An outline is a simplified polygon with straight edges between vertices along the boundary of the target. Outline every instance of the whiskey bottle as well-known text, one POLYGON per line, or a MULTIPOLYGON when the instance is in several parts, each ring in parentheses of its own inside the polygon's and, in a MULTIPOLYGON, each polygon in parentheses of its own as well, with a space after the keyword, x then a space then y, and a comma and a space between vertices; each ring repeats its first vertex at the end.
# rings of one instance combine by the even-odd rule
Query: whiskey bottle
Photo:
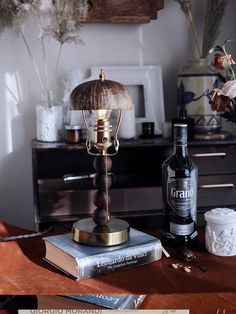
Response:
POLYGON ((198 172, 196 166, 189 156, 187 150, 187 124, 174 124, 174 150, 172 155, 163 163, 162 168, 163 196, 164 222, 163 220, 163 239, 179 248, 182 247, 191 247, 196 242, 197 236, 197 206, 196 202, 197 198, 197 178, 198 172))

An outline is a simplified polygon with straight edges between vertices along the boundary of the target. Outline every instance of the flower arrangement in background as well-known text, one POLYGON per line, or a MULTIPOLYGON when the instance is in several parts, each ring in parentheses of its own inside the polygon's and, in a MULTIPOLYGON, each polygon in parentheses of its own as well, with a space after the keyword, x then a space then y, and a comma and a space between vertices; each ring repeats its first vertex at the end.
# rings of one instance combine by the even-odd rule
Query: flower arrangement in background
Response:
POLYGON ((222 47, 217 46, 210 50, 211 53, 214 53, 213 61, 212 64, 215 69, 220 72, 219 77, 224 84, 222 89, 214 88, 211 95, 210 103, 213 109, 222 114, 223 117, 230 121, 236 123, 236 74, 235 76, 236 65, 231 55, 227 53, 225 45, 231 40, 227 40, 222 47))
POLYGON ((186 16, 188 28, 193 59, 206 58, 208 55, 209 51, 214 45, 214 43, 217 38, 222 20, 227 2, 226 0, 206 0, 206 3, 204 17, 204 25, 203 30, 202 39, 203 40, 199 41, 197 32, 192 12, 191 4, 191 0, 176 0, 180 5, 182 10, 186 16))
POLYGON ((12 27, 13 20, 14 16, 16 13, 16 7, 13 1, 5 0, 1 0, 0 3, 0 31, 3 31, 5 28, 12 27))
POLYGON ((88 10, 88 0, 5 0, 1 0, 0 7, 0 31, 8 27, 12 27, 23 40, 33 65, 42 91, 46 91, 49 107, 50 105, 50 90, 54 88, 56 78, 58 69, 59 61, 63 44, 68 43, 82 43, 80 36, 81 23, 86 17, 88 10), (42 51, 44 63, 44 70, 41 74, 29 43, 24 32, 32 17, 35 20, 38 28, 38 36, 42 51), (55 67, 51 84, 49 82, 47 57, 44 40, 47 36, 51 37, 58 41, 60 45, 55 63, 55 67))

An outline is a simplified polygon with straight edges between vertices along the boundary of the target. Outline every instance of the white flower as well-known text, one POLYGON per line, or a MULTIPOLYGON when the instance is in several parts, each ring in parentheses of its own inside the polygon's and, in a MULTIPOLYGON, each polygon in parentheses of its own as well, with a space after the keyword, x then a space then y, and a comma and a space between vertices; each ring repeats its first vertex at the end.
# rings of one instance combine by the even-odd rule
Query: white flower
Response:
POLYGON ((220 94, 228 97, 231 99, 235 98, 236 96, 236 80, 229 80, 231 81, 227 81, 224 85, 222 89, 220 94))
POLYGON ((41 0, 41 2, 39 6, 39 8, 42 12, 53 11, 54 8, 52 0, 41 0))
POLYGON ((78 37, 78 32, 79 34, 78 30, 74 29, 76 30, 69 31, 64 33, 61 38, 62 38, 62 41, 65 42, 69 43, 72 42, 78 42, 81 40, 78 37))
POLYGON ((26 4, 22 4, 18 7, 21 9, 27 12, 29 12, 33 9, 31 4, 24 3, 26 4))

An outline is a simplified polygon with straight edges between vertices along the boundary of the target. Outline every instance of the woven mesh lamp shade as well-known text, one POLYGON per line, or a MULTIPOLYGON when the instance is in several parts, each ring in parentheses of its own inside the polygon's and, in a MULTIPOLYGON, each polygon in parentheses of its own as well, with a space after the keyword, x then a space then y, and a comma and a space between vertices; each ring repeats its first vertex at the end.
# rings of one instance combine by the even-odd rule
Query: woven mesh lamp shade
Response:
POLYGON ((132 109, 132 99, 129 90, 125 86, 118 82, 104 79, 100 78, 101 79, 85 82, 77 86, 72 92, 70 98, 70 110, 94 110, 105 109, 109 110, 118 109, 132 109))

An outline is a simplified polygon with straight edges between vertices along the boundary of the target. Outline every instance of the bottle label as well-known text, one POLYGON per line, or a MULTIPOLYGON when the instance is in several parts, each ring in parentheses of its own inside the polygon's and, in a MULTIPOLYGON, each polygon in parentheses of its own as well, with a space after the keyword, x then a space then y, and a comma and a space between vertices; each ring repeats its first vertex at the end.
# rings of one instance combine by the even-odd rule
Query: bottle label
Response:
POLYGON ((176 224, 172 222, 170 222, 170 232, 176 235, 188 235, 194 232, 194 222, 193 222, 189 224, 179 225, 181 224, 176 224))
POLYGON ((195 212, 196 201, 196 182, 194 179, 188 178, 179 178, 177 179, 170 179, 167 183, 167 200, 169 205, 174 212, 179 216, 183 218, 184 218, 190 215, 195 212))

